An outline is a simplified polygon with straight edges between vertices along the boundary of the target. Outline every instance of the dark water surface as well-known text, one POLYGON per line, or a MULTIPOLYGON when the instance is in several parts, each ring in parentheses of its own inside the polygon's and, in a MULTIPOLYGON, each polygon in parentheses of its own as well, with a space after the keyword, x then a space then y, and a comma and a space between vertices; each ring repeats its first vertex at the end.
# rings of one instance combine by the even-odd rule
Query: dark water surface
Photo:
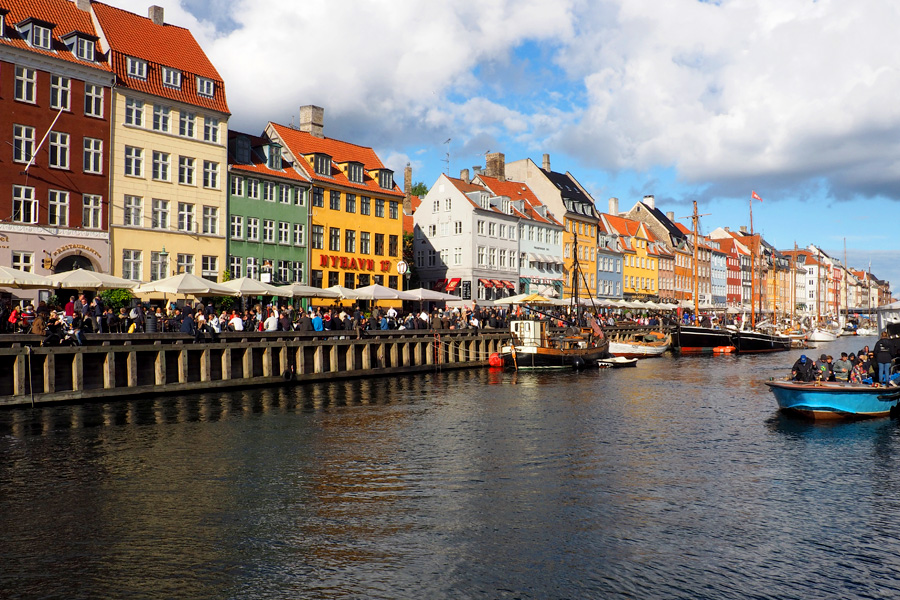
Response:
MULTIPOLYGON (((634 369, 532 374, 476 370, 218 394, 204 394, 0 412, 0 598, 900 598, 900 424, 890 419, 827 425, 781 417, 763 381, 784 374, 799 352, 787 354, 739 357, 666 357, 642 362, 634 369)), ((841 337, 826 352, 856 351, 864 341, 841 337)))

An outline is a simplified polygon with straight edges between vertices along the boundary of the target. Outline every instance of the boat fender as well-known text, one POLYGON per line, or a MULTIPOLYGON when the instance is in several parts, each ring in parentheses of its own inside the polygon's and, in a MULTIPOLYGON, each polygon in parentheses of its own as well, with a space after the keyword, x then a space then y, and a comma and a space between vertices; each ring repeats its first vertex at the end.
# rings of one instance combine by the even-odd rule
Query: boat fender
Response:
POLYGON ((584 369, 585 365, 584 360, 579 356, 577 356, 572 358, 572 367, 576 370, 580 370, 584 369))
POLYGON ((290 381, 294 381, 295 377, 295 376, 294 372, 292 368, 289 368, 284 371, 282 376, 284 380, 290 382, 290 381))
POLYGON ((503 361, 500 357, 498 353, 494 352, 489 357, 489 366, 494 367, 499 367, 503 365, 503 361))

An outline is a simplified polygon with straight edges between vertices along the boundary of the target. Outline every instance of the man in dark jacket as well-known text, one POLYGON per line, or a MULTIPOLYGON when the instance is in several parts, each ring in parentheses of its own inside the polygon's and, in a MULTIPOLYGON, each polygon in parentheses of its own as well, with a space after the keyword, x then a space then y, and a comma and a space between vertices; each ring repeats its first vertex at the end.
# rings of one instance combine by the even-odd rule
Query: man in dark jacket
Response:
POLYGON ((805 382, 808 381, 813 381, 815 378, 813 362, 805 355, 801 355, 799 359, 793 364, 791 375, 792 380, 805 382))
POLYGON ((881 337, 876 343, 873 349, 874 354, 877 365, 877 373, 878 381, 883 384, 887 383, 890 377, 890 370, 894 352, 894 346, 893 341, 888 336, 887 330, 881 333, 881 337))

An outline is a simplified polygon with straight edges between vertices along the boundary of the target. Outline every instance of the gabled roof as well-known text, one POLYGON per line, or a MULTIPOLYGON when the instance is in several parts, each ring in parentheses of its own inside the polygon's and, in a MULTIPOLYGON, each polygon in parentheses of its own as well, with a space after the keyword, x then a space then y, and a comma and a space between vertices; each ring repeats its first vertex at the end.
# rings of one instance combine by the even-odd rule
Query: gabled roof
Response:
POLYGON ((549 211, 546 217, 537 212, 537 207, 544 206, 530 188, 524 183, 507 180, 502 181, 496 178, 483 175, 477 177, 494 196, 504 196, 509 198, 511 202, 524 201, 524 211, 519 211, 513 208, 514 212, 524 218, 539 222, 562 226, 549 211))
POLYGON ((370 172, 387 169, 372 148, 326 137, 317 137, 307 132, 274 123, 268 124, 297 161, 297 166, 303 169, 313 182, 335 185, 379 194, 397 196, 399 200, 405 196, 395 182, 392 189, 381 188, 376 178, 370 172), (351 182, 338 165, 351 162, 362 163, 364 170, 363 183, 351 182), (312 155, 323 154, 331 157, 330 175, 321 175, 315 172, 312 155))
POLYGON ((92 2, 92 8, 111 51, 111 65, 119 80, 117 85, 154 95, 224 113, 229 113, 226 100, 223 80, 189 30, 171 24, 155 25, 151 19, 98 2, 92 2), (126 59, 128 55, 148 62, 148 72, 145 80, 128 76, 126 59), (164 86, 162 78, 161 66, 177 69, 182 72, 180 89, 164 86), (196 76, 211 80, 215 83, 214 94, 211 98, 198 95, 196 76))
POLYGON ((242 136, 250 140, 250 163, 238 162, 234 154, 233 144, 229 143, 228 159, 229 169, 243 175, 250 175, 255 174, 290 179, 298 182, 309 183, 308 177, 294 169, 292 165, 282 157, 280 170, 272 169, 268 166, 268 162, 265 155, 261 151, 262 147, 271 143, 269 139, 263 136, 257 136, 246 134, 233 130, 229 130, 229 141, 242 136))
POLYGON ((653 208, 646 203, 642 201, 637 203, 656 220, 670 235, 670 241, 674 243, 679 239, 683 239, 685 235, 678 225, 667 217, 664 213, 654 206, 653 208))
POLYGON ((556 186, 560 192, 564 205, 568 211, 594 217, 598 216, 593 200, 586 194, 569 173, 560 173, 552 171, 548 171, 541 168, 548 180, 556 186))
POLYGON ((78 32, 89 38, 94 39, 98 38, 90 13, 80 10, 71 0, 2 0, 0 12, 7 12, 5 19, 6 25, 4 37, 0 37, 0 45, 15 47, 46 56, 106 71, 110 70, 109 65, 100 61, 103 57, 95 43, 95 58, 98 62, 89 62, 78 59, 61 40, 74 32, 78 32), (51 50, 34 47, 21 37, 15 25, 30 19, 55 24, 51 31, 51 50))
POLYGON ((649 231, 641 222, 617 216, 603 213, 602 217, 607 223, 612 230, 612 232, 622 236, 634 237, 640 234, 647 238, 648 240, 655 241, 655 239, 649 231))

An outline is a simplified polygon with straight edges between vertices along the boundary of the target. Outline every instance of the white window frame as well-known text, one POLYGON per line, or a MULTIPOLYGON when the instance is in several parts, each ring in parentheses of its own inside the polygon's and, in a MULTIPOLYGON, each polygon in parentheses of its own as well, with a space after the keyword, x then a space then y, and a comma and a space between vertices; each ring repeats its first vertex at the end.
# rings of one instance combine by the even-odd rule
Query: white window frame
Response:
POLYGON ((253 217, 247 217, 247 235, 246 239, 249 241, 259 241, 259 218, 253 217))
POLYGON ((30 161, 34 151, 35 135, 35 128, 29 126, 14 124, 14 133, 13 156, 14 162, 25 163, 30 161))
POLYGON ((50 98, 50 108, 57 110, 61 110, 70 111, 71 91, 71 81, 69 78, 57 75, 51 75, 50 98))
POLYGON ((70 137, 68 133, 54 131, 50 131, 48 137, 48 163, 51 168, 69 170, 69 145, 70 137))
POLYGON ((125 114, 124 119, 125 125, 128 125, 136 127, 143 127, 144 105, 143 101, 135 98, 125 98, 125 114))
POLYGON ((305 239, 305 229, 304 224, 300 223, 295 223, 293 227, 293 242, 295 246, 303 246, 305 239))
POLYGON ((192 233, 194 232, 195 214, 195 204, 183 202, 178 202, 177 227, 178 231, 192 233))
POLYGON ((201 255, 201 277, 213 281, 218 281, 218 257, 214 255, 201 255))
POLYGON ((202 223, 203 233, 207 235, 219 235, 219 210, 217 206, 203 206, 202 223))
POLYGON ((169 153, 158 151, 153 151, 152 170, 152 179, 156 181, 170 181, 170 168, 171 156, 169 153))
POLYGON ((82 197, 82 203, 83 207, 82 214, 82 228, 89 229, 101 229, 102 225, 101 221, 102 217, 102 195, 84 194, 82 197))
POLYGON ((194 260, 194 255, 180 253, 176 255, 176 273, 186 273, 193 274, 195 265, 194 260))
POLYGON ((168 230, 170 225, 170 201, 165 199, 159 199, 153 198, 151 204, 151 229, 168 230))
POLYGON ((83 140, 83 170, 85 173, 98 174, 103 174, 103 140, 86 137, 83 140))
POLYGON ((37 71, 27 67, 15 66, 15 100, 28 103, 34 104, 36 100, 37 71))
POLYGON ((182 110, 179 115, 179 135, 183 137, 194 138, 195 136, 195 130, 196 114, 191 112, 182 110))
POLYGON ((214 97, 215 91, 215 82, 210 79, 201 77, 197 77, 197 92, 199 96, 211 98, 214 97))
POLYGON ((30 186, 13 185, 12 212, 12 221, 18 223, 28 223, 32 224, 37 223, 38 215, 38 203, 35 197, 35 188, 30 186))
POLYGON ((103 118, 104 114, 105 90, 103 86, 85 83, 84 109, 84 115, 94 117, 103 118))
POLYGON ((31 43, 33 47, 39 48, 47 50, 51 50, 51 43, 52 37, 50 29, 41 25, 33 24, 31 34, 31 43))
POLYGON ((58 190, 48 190, 48 225, 56 227, 68 227, 69 223, 69 192, 58 190))
POLYGON ((125 146, 125 153, 124 174, 127 176, 143 178, 143 148, 139 148, 130 146, 125 146))
POLYGON ((244 217, 240 215, 231 215, 230 232, 230 239, 239 240, 244 238, 244 217))
POLYGON ((196 185, 195 171, 196 159, 192 157, 180 156, 179 159, 179 184, 192 186, 196 185))
POLYGON ((147 76, 147 62, 143 60, 134 57, 128 56, 126 60, 127 75, 134 78, 146 80, 147 76))
POLYGON ((162 66, 162 73, 163 85, 170 88, 179 89, 181 88, 181 80, 182 76, 181 71, 170 67, 162 66))
POLYGON ((204 160, 203 173, 203 187, 210 189, 219 189, 219 163, 212 161, 208 161, 204 160))
POLYGON ((89 62, 95 62, 95 41, 80 36, 76 36, 75 45, 75 54, 78 59, 89 62))
POLYGON ((219 143, 219 120, 211 117, 204 117, 204 141, 212 143, 219 143))
POLYGON ((280 221, 278 227, 278 243, 284 245, 291 245, 291 223, 288 222, 280 221))
POLYGON ((243 257, 237 256, 229 256, 229 272, 233 280, 243 277, 243 257))
POLYGON ((123 225, 129 227, 142 227, 143 211, 143 198, 139 196, 125 195, 123 205, 123 225))
POLYGON ((153 109, 153 113, 152 130, 162 132, 169 133, 171 125, 171 111, 170 107, 156 104, 153 109))
POLYGON ((31 273, 34 272, 34 252, 16 251, 12 251, 12 268, 31 273))
POLYGON ((275 243, 275 221, 270 219, 263 219, 262 240, 265 243, 275 243))

